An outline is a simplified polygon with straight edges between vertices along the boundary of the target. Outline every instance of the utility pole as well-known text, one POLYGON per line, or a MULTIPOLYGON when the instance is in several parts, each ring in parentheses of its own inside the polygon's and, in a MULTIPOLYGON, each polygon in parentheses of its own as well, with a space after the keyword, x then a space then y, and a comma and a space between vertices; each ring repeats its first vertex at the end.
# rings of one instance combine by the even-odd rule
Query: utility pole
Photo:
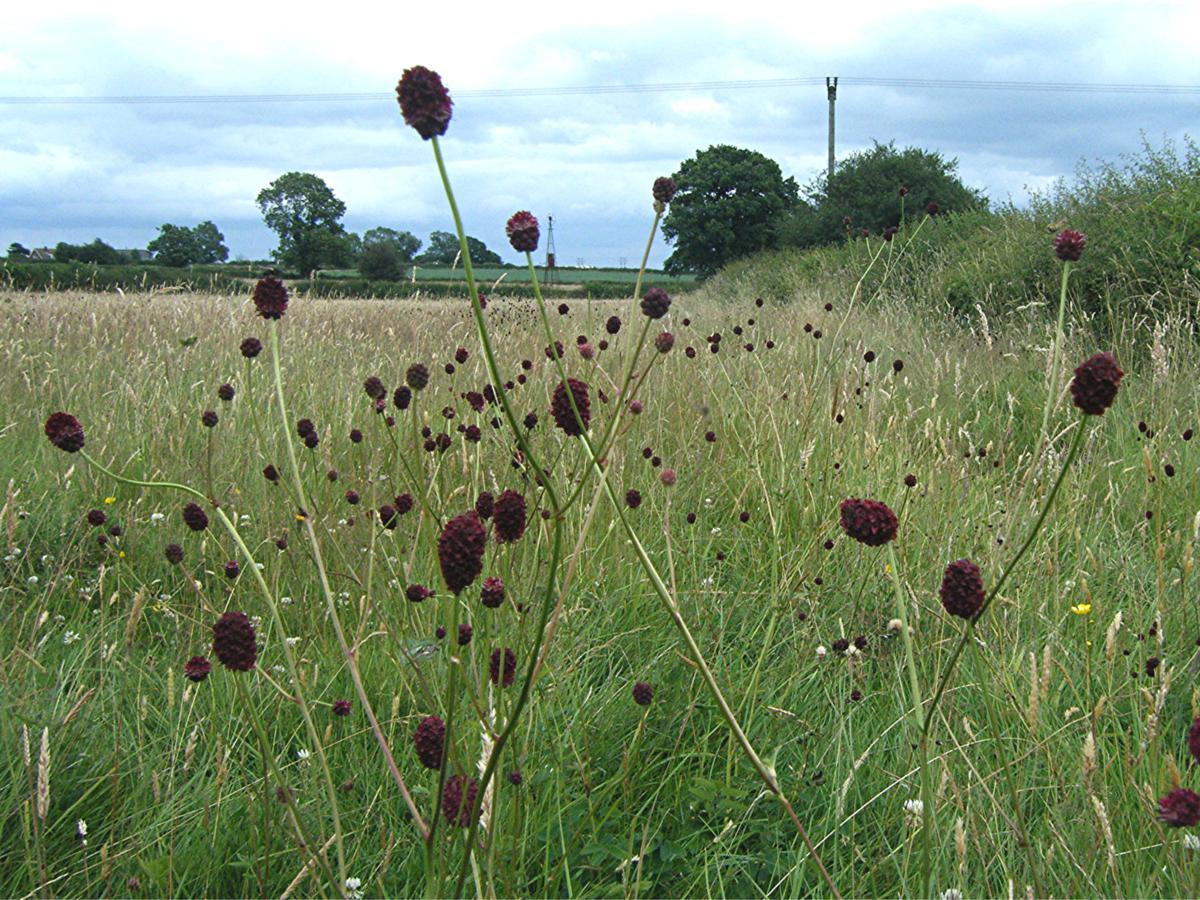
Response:
POLYGON ((832 180, 835 166, 835 108, 837 92, 838 77, 826 77, 827 94, 829 106, 828 129, 828 151, 827 174, 827 184, 832 180))

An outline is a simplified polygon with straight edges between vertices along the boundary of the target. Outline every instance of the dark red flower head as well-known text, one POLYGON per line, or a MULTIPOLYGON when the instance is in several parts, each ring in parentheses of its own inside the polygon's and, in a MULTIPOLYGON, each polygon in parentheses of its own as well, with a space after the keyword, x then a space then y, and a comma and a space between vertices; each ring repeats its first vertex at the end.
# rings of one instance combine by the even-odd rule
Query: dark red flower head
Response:
POLYGON ((576 379, 568 378, 566 387, 561 381, 556 387, 553 394, 551 411, 557 426, 570 436, 580 436, 587 428, 590 421, 590 408, 588 386, 585 382, 576 379), (574 401, 574 405, 579 415, 577 419, 567 393, 567 386, 574 401))
POLYGON ((419 724, 414 735, 413 742, 419 760, 424 767, 430 769, 440 769, 442 761, 446 728, 444 722, 437 715, 431 715, 424 718, 419 724))
POLYGON ((869 499, 848 498, 840 503, 841 523, 843 528, 849 536, 860 542, 869 546, 881 546, 895 538, 898 528, 897 518, 887 505, 881 502, 869 499))
POLYGON ((363 383, 364 392, 373 400, 380 400, 386 397, 387 392, 386 387, 381 379, 375 375, 371 375, 366 378, 363 383))
POLYGON ((1200 717, 1197 717, 1189 728, 1187 739, 1189 751, 1198 764, 1200 761, 1200 717))
POLYGON ((182 510, 182 518, 186 526, 191 530, 197 532, 205 530, 208 525, 208 518, 204 510, 197 503, 187 503, 182 510))
POLYGON ((515 213, 511 216, 506 225, 506 233, 513 248, 519 252, 532 252, 537 249, 539 238, 539 227, 537 219, 529 212, 523 210, 515 213))
POLYGON ((235 560, 230 560, 225 563, 223 569, 225 576, 230 579, 235 579, 240 573, 240 564, 235 560))
POLYGON ((84 433, 81 425, 75 417, 65 412, 56 412, 51 414, 45 422, 44 431, 47 437, 53 445, 66 452, 73 453, 81 450, 84 445, 84 433))
POLYGON ((606 322, 606 330, 609 335, 616 335, 621 330, 621 321, 619 317, 613 314, 606 322))
POLYGON ((230 611, 223 614, 213 626, 213 652, 227 669, 234 671, 248 671, 255 667, 257 652, 254 628, 248 617, 244 613, 237 611, 230 611))
POLYGON ((938 215, 940 212, 940 205, 935 201, 930 200, 926 207, 926 211, 928 215, 932 217, 938 215))
POLYGON ((677 190, 677 186, 672 178, 664 176, 655 179, 652 188, 652 194, 655 201, 664 205, 670 204, 677 190))
POLYGON ((658 352, 665 354, 669 352, 674 346, 675 339, 672 333, 664 331, 656 337, 654 343, 658 352))
POLYGON ((669 297, 663 289, 655 287, 649 289, 643 297, 640 304, 642 312, 651 319, 659 319, 666 315, 671 302, 669 297))
POLYGON ((477 514, 484 520, 490 519, 494 510, 495 501, 493 495, 487 491, 483 491, 478 496, 474 507, 477 514))
POLYGON ((1087 242, 1086 236, 1081 232, 1070 229, 1064 229, 1053 239, 1053 247, 1059 259, 1065 261, 1078 261, 1081 257, 1087 242))
POLYGON ((288 304, 288 294, 285 286, 279 279, 273 276, 266 276, 257 282, 254 292, 254 302, 259 315, 265 319, 280 319, 286 311, 288 304))
POLYGON ((980 611, 985 599, 984 589, 980 568, 968 559, 961 559, 948 564, 945 569, 940 590, 940 596, 943 607, 952 615, 967 619, 973 618, 980 611))
POLYGON ((218 414, 212 410, 207 410, 202 413, 201 421, 204 426, 208 428, 213 428, 218 424, 219 420, 218 414))
POLYGON ((438 539, 438 557, 442 573, 448 587, 457 595, 481 574, 487 533, 478 515, 473 510, 449 520, 438 539))
POLYGON ((439 75, 423 66, 415 66, 404 71, 396 89, 397 97, 405 123, 414 128, 423 139, 428 140, 436 136, 444 135, 451 119, 453 103, 439 75))
POLYGON ((107 521, 107 516, 101 509, 92 509, 87 512, 86 518, 87 522, 93 527, 99 527, 104 525, 107 521))
POLYGON ((1172 827, 1190 827, 1200 824, 1200 795, 1193 791, 1185 788, 1178 788, 1171 791, 1160 799, 1159 819, 1165 824, 1172 827))
POLYGON ((230 383, 224 383, 219 386, 217 392, 219 399, 225 402, 231 402, 235 395, 235 389, 230 383))
POLYGON ((343 717, 349 716, 352 710, 351 701, 347 699, 338 699, 333 702, 332 707, 332 711, 336 716, 343 717))
POLYGON ((1101 415, 1113 404, 1120 381, 1124 374, 1117 364, 1112 354, 1108 352, 1098 352, 1077 367, 1070 388, 1074 403, 1083 413, 1090 415, 1101 415))
POLYGON ((406 383, 412 390, 419 391, 425 388, 429 381, 429 373, 428 368, 423 364, 419 363, 415 363, 406 370, 406 383))
POLYGON ((494 609, 498 608, 502 605, 505 598, 505 586, 501 578, 497 577, 491 577, 484 579, 482 584, 481 597, 481 601, 485 607, 494 609))
POLYGON ((492 684, 508 687, 514 682, 516 670, 516 657, 514 651, 510 648, 504 648, 503 652, 499 649, 493 650, 489 662, 489 674, 492 684), (503 657, 503 673, 501 673, 501 661, 503 657))
POLYGON ((442 812, 449 824, 462 828, 469 828, 471 824, 471 812, 474 807, 478 792, 478 783, 474 778, 468 780, 464 775, 452 775, 445 783, 442 795, 442 812))
POLYGON ((405 590, 405 595, 409 601, 418 603, 423 601, 434 595, 435 592, 417 583, 410 583, 405 590))
POLYGON ((258 356, 261 352, 263 348, 261 341, 255 337, 247 337, 241 342, 240 351, 243 356, 248 359, 252 359, 258 356))
POLYGON ((200 682, 206 679, 211 669, 211 665, 209 661, 205 656, 198 655, 189 659, 185 665, 185 676, 190 680, 194 682, 200 682))
POLYGON ((164 555, 168 562, 176 565, 181 563, 184 555, 182 547, 180 545, 172 543, 167 545, 164 549, 164 555))
POLYGON ((514 490, 505 490, 495 501, 493 515, 496 538, 499 543, 511 543, 520 539, 525 532, 527 515, 525 498, 514 490))
POLYGON ((640 681, 634 683, 632 691, 632 695, 635 702, 641 706, 648 706, 651 702, 653 695, 653 687, 648 683, 640 681))

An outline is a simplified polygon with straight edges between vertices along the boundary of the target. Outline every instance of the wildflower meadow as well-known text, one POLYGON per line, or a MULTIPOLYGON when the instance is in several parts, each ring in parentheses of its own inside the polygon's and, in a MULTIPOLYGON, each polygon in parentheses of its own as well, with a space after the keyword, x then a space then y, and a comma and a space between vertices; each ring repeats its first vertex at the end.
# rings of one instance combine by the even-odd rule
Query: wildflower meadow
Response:
MULTIPOLYGON (((0 892, 8 896, 737 896, 1196 896, 1200 891, 1200 611, 1194 566, 1200 532, 1196 290, 1173 306, 1106 323, 1078 314, 1070 285, 1092 237, 1066 225, 1029 248, 1056 268, 1050 308, 1004 321, 932 307, 888 286, 919 236, 954 227, 934 205, 913 223, 856 241, 860 273, 782 298, 755 288, 772 263, 674 295, 636 281, 625 300, 544 299, 532 260, 543 239, 536 216, 514 209, 505 233, 529 266, 528 294, 491 300, 473 272, 453 189, 454 163, 438 141, 455 123, 452 97, 436 72, 415 65, 399 79, 397 141, 424 142, 463 247, 466 295, 423 301, 305 298, 270 271, 230 292, 0 292, 0 601, 1 767, 0 892)), ((647 173, 646 226, 652 239, 676 191, 672 179, 647 173)))

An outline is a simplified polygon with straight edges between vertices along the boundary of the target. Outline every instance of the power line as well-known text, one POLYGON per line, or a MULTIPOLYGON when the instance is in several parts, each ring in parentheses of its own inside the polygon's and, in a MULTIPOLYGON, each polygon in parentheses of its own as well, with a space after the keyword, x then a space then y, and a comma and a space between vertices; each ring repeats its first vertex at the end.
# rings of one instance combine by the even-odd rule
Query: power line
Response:
MULTIPOLYGON (((328 92, 308 93, 157 95, 64 95, 0 96, 0 105, 130 105, 177 104, 290 103, 323 102, 327 103, 374 102, 395 99, 392 92, 328 92)), ((843 76, 841 82, 847 85, 917 89, 1028 92, 1183 95, 1200 95, 1200 85, 1063 82, 898 78, 843 76)), ((660 93, 712 90, 744 90, 801 87, 822 84, 823 76, 793 78, 629 84, 459 90, 452 95, 457 99, 494 99, 533 97, 660 93)))

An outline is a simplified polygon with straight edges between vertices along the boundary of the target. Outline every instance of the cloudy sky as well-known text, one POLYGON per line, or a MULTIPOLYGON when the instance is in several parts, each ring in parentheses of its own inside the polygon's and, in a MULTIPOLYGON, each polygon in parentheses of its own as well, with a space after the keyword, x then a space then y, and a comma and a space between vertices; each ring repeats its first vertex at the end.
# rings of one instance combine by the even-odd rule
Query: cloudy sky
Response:
MULTIPOLYGON (((190 225, 209 218, 221 228, 234 257, 263 258, 276 244, 254 201, 260 189, 292 169, 318 174, 348 206, 345 225, 356 232, 384 224, 422 236, 451 225, 429 146, 402 123, 392 91, 403 68, 420 63, 440 72, 455 101, 454 117, 443 145, 468 232, 515 261, 504 239, 503 222, 517 208, 553 216, 560 263, 635 264, 651 217, 649 184, 703 147, 726 143, 761 151, 804 184, 824 169, 828 104, 822 83, 740 88, 712 83, 819 77, 1200 86, 1200 3, 894 2, 815 3, 691 2, 511 3, 271 4, 250 3, 68 3, 22 3, 5 12, 0 47, 0 250, 16 240, 30 247, 101 238, 119 247, 144 247, 163 222, 190 225), (157 97, 206 97, 205 102, 13 102, 18 98, 157 97), (245 102, 233 95, 368 94, 364 98, 245 102), (671 84, 683 88, 630 92, 587 91, 597 86, 671 84), (538 98, 513 94, 530 87, 575 89, 538 98)), ((1113 160, 1150 142, 1200 135, 1200 92, 1040 91, 841 83, 837 103, 838 155, 891 139, 959 158, 961 177, 996 200, 1022 201, 1027 191, 1072 173, 1080 158, 1113 160)), ((659 263, 671 249, 659 243, 651 260, 659 263)))

